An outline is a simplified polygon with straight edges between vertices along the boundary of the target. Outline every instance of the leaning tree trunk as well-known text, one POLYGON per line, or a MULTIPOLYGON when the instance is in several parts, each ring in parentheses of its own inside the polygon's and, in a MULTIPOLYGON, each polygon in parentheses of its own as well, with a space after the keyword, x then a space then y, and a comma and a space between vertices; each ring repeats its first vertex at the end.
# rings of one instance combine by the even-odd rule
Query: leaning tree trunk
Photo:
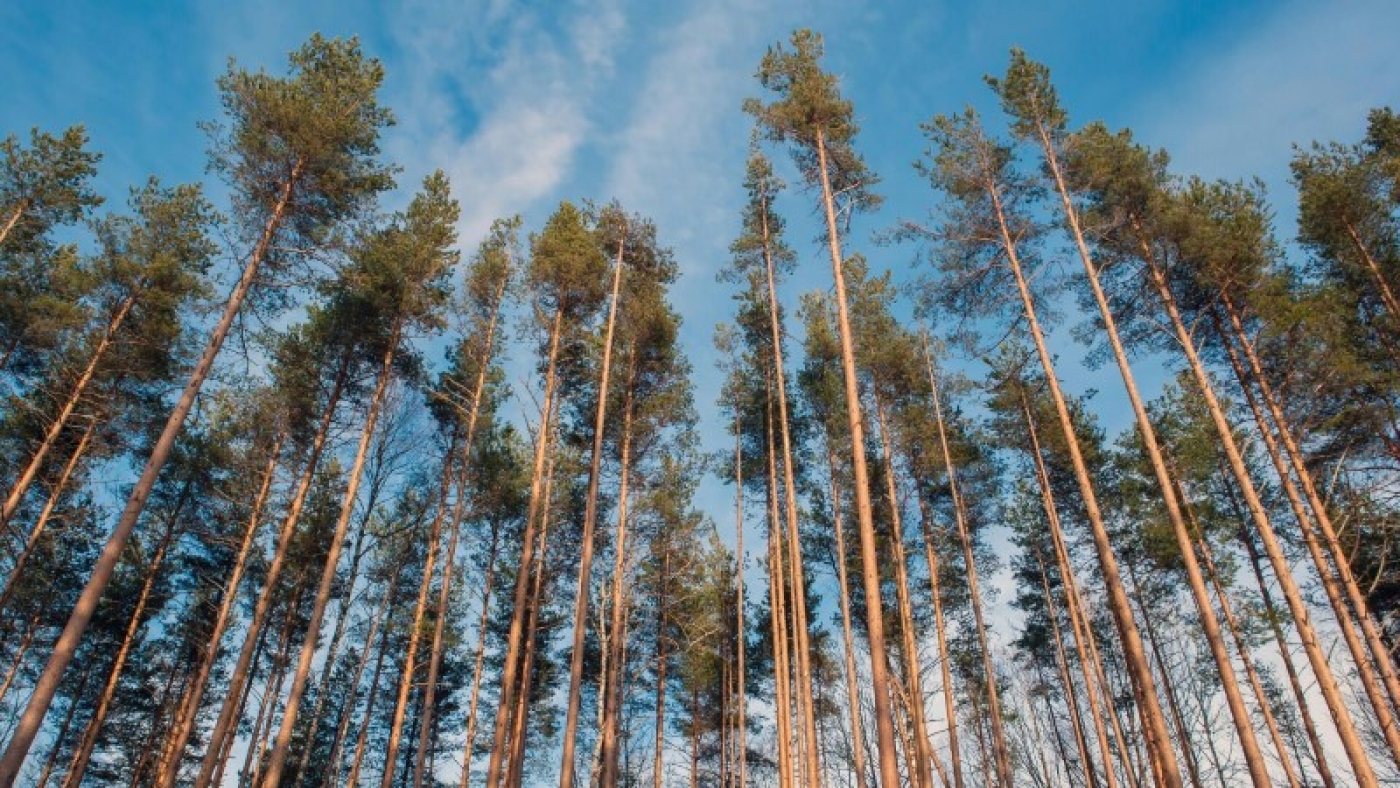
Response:
POLYGON ((948 649, 947 632, 943 611, 939 571, 939 560, 935 550, 931 518, 927 501, 921 494, 918 498, 920 510, 920 522, 925 549, 925 556, 929 570, 930 592, 939 647, 939 659, 945 710, 948 728, 950 757, 953 782, 953 788, 965 788, 961 750, 959 740, 956 701, 953 689, 950 654, 948 649))
POLYGON ((581 545, 578 581, 576 592, 568 695, 561 761, 560 788, 574 788, 576 734, 580 709, 584 650, 598 500, 615 325, 618 312, 626 235, 625 230, 619 242, 614 266, 610 306, 604 335, 602 363, 599 375, 596 410, 581 545))
POLYGON ((889 695, 885 633, 880 604, 880 578, 875 531, 865 451, 864 423, 860 405, 853 335, 848 312, 848 304, 832 186, 830 180, 824 134, 819 129, 815 137, 828 243, 833 269, 847 416, 851 442, 852 469, 860 540, 864 589, 871 613, 868 617, 868 639, 871 655, 871 679, 874 701, 882 788, 896 788, 900 785, 889 695))
MULTIPOLYGON (((1199 388, 1219 437, 1230 470, 1245 501, 1250 518, 1259 534, 1302 641, 1322 693, 1358 782, 1364 788, 1378 785, 1373 767, 1334 674, 1323 651, 1302 595, 1253 482, 1210 379, 1196 351, 1195 340, 1186 327, 1161 267, 1152 252, 1139 221, 1133 216, 1132 222, 1150 278, 1166 312, 1174 333, 1199 388)), ((1400 761, 1400 731, 1393 725, 1383 731, 1393 757, 1400 761)))
MULTIPOLYGON (((368 664, 374 641, 382 625, 387 629, 392 622, 391 617, 392 602, 397 586, 399 575, 396 573, 391 575, 389 583, 379 607, 372 618, 356 668, 348 684, 351 689, 351 693, 344 703, 340 713, 335 734, 333 738, 324 776, 320 784, 334 783, 339 777, 343 743, 348 731, 348 727, 356 705, 355 701, 363 674, 368 664)), ((372 683, 377 688, 379 671, 383 664, 377 661, 375 674, 372 683)))
POLYGON ((850 608, 846 553, 838 476, 834 452, 828 444, 827 455, 832 504, 833 534, 836 550, 838 589, 843 638, 843 652, 847 695, 852 732, 853 764, 858 786, 866 786, 867 777, 862 716, 850 608))
POLYGON ((500 529, 498 523, 493 523, 484 580, 482 611, 478 623, 472 683, 467 719, 467 726, 464 745, 463 768, 460 784, 461 788, 468 788, 478 720, 478 706, 484 662, 487 627, 492 591, 493 591, 500 529))
POLYGON ((546 457, 551 441, 550 427, 554 410, 556 365, 563 317, 563 307, 557 309, 552 323, 543 401, 535 451, 530 497, 513 600, 512 615, 501 679, 501 689, 485 788, 500 788, 506 739, 514 706, 513 694, 518 676, 527 599, 529 568, 533 561, 533 548, 546 457))
POLYGON ((348 482, 336 527, 325 562, 287 701, 284 706, 282 721, 262 783, 263 788, 277 788, 286 762, 300 704, 305 690, 323 619, 333 587, 340 555, 354 509, 363 470, 382 404, 393 374, 393 365, 401 335, 402 323, 395 321, 382 357, 375 388, 370 401, 353 463, 349 472, 348 482))
POLYGON ((1026 321, 1049 388, 1080 492, 1083 499, 1110 609, 1119 635, 1138 711, 1146 737, 1151 763, 1159 784, 1165 788, 1182 788, 1181 775, 1140 633, 1136 624, 1085 459, 1038 318, 1016 244, 1007 221, 997 184, 989 182, 985 185, 996 216, 1001 245, 1014 278, 1026 321))
POLYGON ((224 311, 162 431, 115 527, 103 548, 41 675, 0 762, 0 785, 8 785, 16 780, 66 670, 111 578, 164 465, 174 447, 175 441, 253 283, 290 202, 292 191, 302 174, 302 163, 297 161, 279 193, 260 238, 225 306, 224 311))

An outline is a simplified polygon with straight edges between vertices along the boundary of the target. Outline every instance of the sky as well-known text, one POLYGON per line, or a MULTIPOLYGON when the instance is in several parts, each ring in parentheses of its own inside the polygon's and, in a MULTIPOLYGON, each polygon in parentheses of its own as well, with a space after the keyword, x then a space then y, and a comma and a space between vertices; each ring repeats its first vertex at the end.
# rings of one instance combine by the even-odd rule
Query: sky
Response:
MULTIPOLYGON (((730 288, 714 279, 738 226, 749 123, 739 104, 760 91, 753 75, 764 49, 804 26, 826 35, 826 67, 838 75, 863 127, 857 145, 881 180, 884 209, 855 223, 849 251, 865 252, 875 270, 894 269, 896 282, 917 274, 915 247, 874 245, 871 236, 903 219, 923 217, 936 199, 910 166, 925 149, 918 123, 975 104, 996 128, 1003 123, 982 75, 1004 71, 1009 47, 1018 46, 1050 67, 1074 126, 1098 118, 1172 154, 1175 171, 1211 178, 1261 178, 1270 190, 1283 239, 1291 238, 1294 195, 1287 178, 1291 145, 1316 140, 1357 141, 1369 107, 1400 104, 1400 58, 1393 54, 1400 4, 1381 2, 1075 2, 1043 0, 973 4, 936 0, 879 3, 599 0, 553 3, 477 0, 172 2, 154 1, 10 0, 0 5, 0 136, 84 123, 103 159, 96 186, 119 208, 129 187, 153 174, 168 183, 204 180, 217 197, 222 192, 204 171, 206 139, 196 124, 220 117, 214 82, 234 57, 241 66, 283 73, 286 54, 317 31, 329 36, 359 35, 366 51, 386 65, 383 100, 399 118, 383 139, 386 156, 403 167, 400 192, 387 202, 401 205, 420 178, 439 167, 448 173, 462 206, 461 245, 470 254, 494 218, 520 212, 534 230, 561 200, 614 200, 653 219, 682 267, 673 299, 685 322, 684 341, 694 366, 705 448, 727 445, 714 405, 720 387, 710 343, 713 327, 731 314, 730 288)), ((800 270, 782 291, 789 305, 804 291, 831 286, 811 196, 795 188, 778 207, 787 215, 800 270)), ((1098 391, 1109 428, 1129 424, 1114 369, 1086 369, 1070 361, 1061 371, 1070 392, 1098 391)), ((722 519, 729 494, 715 482, 702 491, 702 504, 722 519)), ((1062 327, 1055 340, 1063 356, 1079 355, 1062 327)), ((1163 377, 1159 359, 1147 358, 1143 374, 1163 377)))

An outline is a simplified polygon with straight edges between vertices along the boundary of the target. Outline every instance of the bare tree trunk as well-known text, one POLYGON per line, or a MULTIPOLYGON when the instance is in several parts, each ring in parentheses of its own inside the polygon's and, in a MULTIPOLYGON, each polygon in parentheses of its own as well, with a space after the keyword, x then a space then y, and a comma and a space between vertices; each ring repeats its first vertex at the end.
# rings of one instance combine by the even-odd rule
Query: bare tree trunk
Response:
POLYGON ((664 556, 657 603, 658 610, 657 661, 657 683, 654 732, 654 757, 653 778, 654 788, 662 788, 662 768, 664 737, 666 689, 667 655, 665 651, 666 603, 666 592, 669 570, 670 555, 668 550, 664 556))
POLYGON ((918 785, 933 788, 933 780, 929 765, 933 757, 925 715, 920 662, 914 629, 907 574, 907 561, 904 545, 904 531, 896 482, 891 439, 883 403, 877 395, 874 402, 883 461, 885 465, 886 493, 889 502, 891 530, 890 542, 893 553, 904 665, 906 675, 905 688, 909 696, 907 706, 915 745, 909 756, 913 761, 918 785))
POLYGON ((932 524, 927 502, 922 496, 918 496, 921 515, 921 524, 930 579, 930 592, 939 647, 939 658, 945 710, 948 728, 950 757, 954 788, 965 788, 961 749, 958 732, 957 712, 951 673, 951 663, 947 640, 947 631, 943 613, 938 556, 934 546, 932 524))
POLYGON ((737 674, 737 710, 738 788, 747 788, 747 723, 746 700, 747 693, 746 668, 747 633, 745 619, 746 600, 744 590, 744 573, 746 566, 746 558, 743 545, 744 528, 742 454, 742 431, 739 409, 736 404, 735 445, 736 522, 736 610, 738 641, 736 650, 737 674))
POLYGON ((1144 631, 1147 637, 1147 643, 1161 675, 1167 679, 1163 684, 1166 699, 1188 771, 1188 775, 1194 788, 1204 788, 1196 755, 1196 746, 1183 715, 1176 691, 1176 683, 1172 678, 1172 672, 1162 652, 1153 619, 1142 600, 1141 593, 1141 586, 1134 575, 1132 563, 1128 565, 1129 577, 1134 586, 1133 595, 1139 607, 1144 624, 1144 631))
POLYGON ((880 788, 896 788, 900 784, 895 751, 894 731, 891 723, 884 624, 881 612, 879 567, 865 451, 864 425, 859 394, 853 335, 850 323, 843 265, 824 135, 819 128, 815 138, 828 242, 833 270, 847 415, 851 441, 854 488, 861 549, 864 590, 870 607, 868 634, 872 665, 871 674, 880 761, 880 788))
POLYGON ((963 501, 958 487, 941 406, 941 400, 932 363, 932 355, 925 344, 925 356, 941 451, 947 475, 949 489, 954 505, 954 515, 963 552, 971 605, 983 659, 983 667, 986 677, 993 746, 999 781, 1004 786, 1011 787, 1014 777, 1012 770, 1009 750, 1007 746, 996 675, 992 660, 983 610, 974 554, 963 501))
POLYGON ((23 216, 28 206, 28 200, 21 200, 16 206, 10 216, 6 221, 4 226, 0 230, 0 244, 3 244, 10 233, 18 223, 23 216))
POLYGON ((49 491, 48 497, 20 553, 16 558, 3 587, 0 591, 0 612, 3 612, 12 594, 18 587, 19 580, 27 562, 37 547, 55 508, 61 498, 69 480, 85 453, 96 430, 97 422, 93 418, 87 427, 56 481, 49 491))
MULTIPOLYGON (((345 785, 358 788, 360 774, 366 749, 369 730, 381 678, 383 674, 383 663, 389 647, 389 639, 390 627, 386 625, 377 657, 365 708, 356 742, 351 768, 345 785)), ((388 615, 392 618, 393 605, 391 601, 388 615)))
POLYGON ((790 681, 791 671, 787 648, 788 644, 786 601, 786 575, 784 567, 782 522, 779 515, 776 464, 774 447, 772 399, 770 395, 767 410, 767 496, 769 525, 769 570, 770 624, 774 656, 775 724, 777 736, 779 788, 793 788, 794 784, 792 753, 790 681))
POLYGON ((261 236, 226 304, 224 311, 164 427, 116 525, 107 541, 34 689, 19 723, 0 761, 0 785, 8 785, 16 779, 66 670, 112 576, 140 515, 200 390, 245 299, 251 289, 263 259, 290 201, 293 188, 301 177, 302 163, 297 161, 280 191, 261 236))
POLYGON ((65 741, 67 741, 69 732, 77 710, 81 706, 82 695, 93 672, 91 668, 85 670, 76 692, 73 697, 53 742, 42 772, 34 784, 36 788, 45 788, 55 768, 65 741))
MULTIPOLYGON (((124 667, 144 622, 144 613, 170 544, 176 532, 176 524, 173 517, 147 567, 145 577, 121 644, 114 659, 101 695, 81 738, 71 757, 64 784, 65 788, 71 787, 75 788, 80 784, 117 689, 124 667)), ((46 780, 42 780, 37 784, 42 786, 46 780)))
MULTIPOLYGON (((214 774, 213 785, 223 786, 223 775, 228 761, 231 757, 231 751, 237 736, 226 736, 219 747, 218 758, 218 765, 214 774)), ((235 719, 241 721, 246 711, 247 705, 251 695, 251 682, 245 682, 242 690, 238 695, 235 719)), ((253 661, 254 666, 259 663, 265 653, 269 630, 265 628, 259 635, 253 661)))
POLYGON ((17 648, 9 669, 7 671, 3 680, 0 684, 0 702, 4 699, 12 685, 23 663, 24 658, 33 641, 41 615, 36 613, 31 619, 17 648))
MULTIPOLYGON (((612 609, 609 629, 612 639, 610 643, 610 669, 605 676, 605 716, 602 731, 601 763, 602 769, 600 785, 604 788, 617 788, 619 772, 619 741, 622 694, 622 678, 626 664, 625 658, 627 602, 624 596, 624 582, 627 569, 628 501, 631 467, 633 400, 632 396, 635 368, 634 361, 629 363, 620 459, 620 479, 616 533, 614 540, 615 561, 612 583, 612 609)), ((635 347, 632 355, 635 360, 635 347)))
MULTIPOLYGON (((1077 751, 1082 764, 1086 784, 1092 787, 1100 784, 1091 758, 1085 734, 1083 729, 1076 688, 1069 670, 1059 620, 1059 615, 1049 583, 1048 574, 1038 547, 1033 551, 1040 571, 1042 586, 1045 597, 1056 653, 1056 664, 1065 697, 1077 751)), ((1047 696, 1046 701, 1048 707, 1050 702, 1047 696)), ((1106 764, 1107 768, 1111 769, 1111 764, 1106 764)))
POLYGON ((538 631, 540 612, 543 602, 543 585, 546 569, 548 538, 553 512, 553 488, 556 456, 551 455, 547 468, 541 517, 539 543, 536 553, 533 582, 531 594, 523 670, 521 675, 512 735, 510 741, 511 752, 505 776, 505 782, 508 788, 520 788, 523 778, 525 745, 529 730, 528 722, 533 694, 534 665, 538 648, 538 631))
MULTIPOLYGON (((1364 788, 1372 788, 1377 785, 1375 773, 1337 682, 1320 644, 1308 610, 1249 473, 1213 386, 1197 353, 1194 339, 1186 328, 1164 274, 1146 241, 1140 224, 1134 217, 1133 228, 1137 234, 1149 275, 1171 323, 1174 333, 1197 383, 1220 439, 1221 446, 1282 590, 1321 690, 1359 783, 1364 788)), ((1400 762, 1400 730, 1393 725, 1383 730, 1392 755, 1400 762)))
MULTIPOLYGON (((256 643, 271 611, 283 567, 331 428, 334 414, 349 375, 350 359, 348 353, 342 359, 309 452, 306 463, 278 534, 278 540, 233 670, 230 676, 224 702, 208 740, 200 771, 194 783, 194 788, 209 788, 215 768, 221 761, 223 739, 233 737, 240 689, 248 680, 256 643)), ((172 763, 179 760, 193 728, 192 723, 188 722, 178 730, 185 743, 176 738, 170 748, 172 763)), ((168 769, 160 788, 173 788, 174 776, 168 769)), ((194 689, 195 694, 202 693, 207 685, 207 675, 194 689)))
POLYGON ((611 299, 604 338, 588 485, 583 526, 578 580, 575 603, 569 686, 560 775, 560 788, 574 788, 576 735, 581 699, 584 647, 587 619, 588 597, 592 567, 598 498, 615 325, 618 310, 626 235, 625 227, 619 242, 614 266, 611 299))
POLYGON ((491 597, 494 587, 495 567, 499 542, 499 524, 493 522, 484 580, 483 596, 481 616, 478 621, 478 635, 475 653, 471 695, 468 711, 463 760, 463 769, 460 784, 462 788, 468 788, 478 720, 478 707, 485 652, 486 637, 491 597))
POLYGON ((514 706, 513 694, 519 671, 521 644, 525 622, 529 568, 532 564, 536 521, 539 511, 546 456, 551 442, 550 426, 554 409, 556 366, 563 316, 562 308, 556 310, 552 323, 541 418, 536 443, 530 499, 527 515, 525 532, 522 536, 522 549, 513 600, 513 610, 501 680, 501 691, 485 788, 499 788, 503 766, 504 748, 514 706))
MULTIPOLYGON (((356 705, 355 700, 365 668, 367 667, 375 638, 383 624, 391 623, 385 619, 390 617, 393 598, 397 588, 398 574, 393 574, 379 607, 372 618, 356 668, 348 685, 351 691, 340 712, 335 735, 333 739, 325 774, 320 784, 334 784, 339 777, 343 743, 348 731, 348 727, 356 705)), ((376 664, 373 683, 376 687, 382 660, 376 664)))
MULTIPOLYGON (((1084 678, 1086 695, 1094 722, 1097 742, 1104 765, 1104 775, 1107 788, 1117 788, 1114 762, 1103 720, 1105 710, 1111 717, 1122 757, 1127 757, 1110 690, 1103 676, 1103 667, 1095 647, 1091 648, 1092 632, 1089 622, 1085 620, 1083 602, 1064 539, 1063 530, 1038 436, 1038 428, 1023 389, 1021 403, 1043 507, 1045 510, 1058 570, 1061 578, 1077 654, 1084 678)), ((1132 771, 1129 767, 1124 769, 1131 779, 1132 771)))
POLYGON ((297 588, 288 603, 286 616, 278 641, 279 645, 270 668, 246 752, 244 766, 240 773, 239 787, 255 785, 262 763, 267 734, 270 730, 282 684, 289 664, 294 621, 300 604, 302 589, 297 588))
POLYGON ((0 510, 0 528, 10 521, 28 489, 80 403, 102 360, 115 339, 120 327, 137 300, 134 294, 126 297, 110 320, 84 368, 70 390, 68 396, 50 423, 40 444, 31 455, 28 462, 12 485, 0 510))
POLYGON ((857 787, 862 788, 868 784, 861 706, 850 609, 846 554, 840 491, 834 450, 828 442, 827 455, 832 505, 833 529, 836 552, 838 588, 843 637, 843 655, 853 743, 852 750, 857 787))
POLYGON ((1396 724, 1391 708, 1400 709, 1400 684, 1390 652, 1381 637, 1375 620, 1352 572, 1349 558, 1340 543, 1329 512, 1321 498, 1280 402, 1263 371, 1253 344, 1244 329, 1239 313, 1228 294, 1222 294, 1222 301, 1234 333, 1248 362, 1263 400, 1273 418, 1279 439, 1275 439, 1249 386, 1233 343, 1221 326, 1217 314, 1211 315, 1255 419, 1300 527, 1304 542, 1318 571, 1349 648, 1365 683, 1380 725, 1389 734, 1396 724), (1283 443, 1289 463, 1305 494, 1314 519, 1321 530, 1333 563, 1331 568, 1319 547, 1310 521, 1299 500, 1297 487, 1288 473, 1278 449, 1279 440, 1283 443), (1355 642, 1351 618, 1352 610, 1359 622, 1375 669, 1355 642), (1378 702, 1380 692, 1375 687, 1375 672, 1379 672, 1390 706, 1378 702), (1342 597, 1342 589, 1353 608, 1349 611, 1342 597))
POLYGON ((1001 244, 1013 275, 1031 336, 1048 384, 1084 503, 1112 614, 1117 628, 1157 782, 1163 788, 1182 788, 1181 776, 1139 630, 1135 622, 1098 501, 1070 414, 1038 318, 1014 238, 1008 226, 997 183, 987 182, 986 187, 996 215, 1001 244))
POLYGON ((1319 734, 1308 703, 1309 699, 1293 660, 1291 650, 1279 621, 1281 617, 1275 606, 1264 575, 1258 550, 1241 526, 1238 536, 1245 548, 1260 594, 1265 617, 1268 621, 1287 675, 1304 730, 1318 768, 1318 775, 1325 788, 1337 788, 1328 761, 1328 754, 1319 734))
POLYGON ((261 784, 265 788, 278 788, 284 768, 300 704, 305 690, 323 619, 335 579, 336 569, 352 516, 366 458, 386 391, 393 376, 393 363, 401 336, 402 323, 395 322, 384 351, 375 388, 371 398, 354 460, 349 473, 348 482, 336 527, 324 565, 292 684, 283 714, 282 723, 275 741, 267 772, 261 784))

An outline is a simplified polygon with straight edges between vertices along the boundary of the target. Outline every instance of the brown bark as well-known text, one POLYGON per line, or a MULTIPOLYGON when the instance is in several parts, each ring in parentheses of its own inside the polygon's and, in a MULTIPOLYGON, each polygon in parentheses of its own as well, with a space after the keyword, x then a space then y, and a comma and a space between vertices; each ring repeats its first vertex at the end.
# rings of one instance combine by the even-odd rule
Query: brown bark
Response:
POLYGON ((791 750, 793 739, 791 728, 792 713, 790 693, 791 683, 791 669, 788 645, 786 589, 788 584, 784 567, 783 531, 778 502, 776 463, 774 447, 772 398, 769 396, 767 412, 766 492, 769 524, 768 555, 769 565, 770 625, 774 656, 775 725, 777 737, 779 784, 780 788, 791 788, 795 785, 791 750))
POLYGON ((584 648, 587 620, 588 599, 594 549, 594 532, 596 527, 598 498, 615 325, 619 304, 626 234, 625 229, 619 243, 614 265, 610 308, 605 329, 589 475, 582 536, 578 581, 576 591, 568 695, 561 761, 560 788, 574 788, 576 736, 581 699, 584 648))
MULTIPOLYGON (((364 713, 362 717, 350 771, 345 785, 357 787, 367 745, 368 734, 380 683, 383 672, 383 663, 389 647, 390 628, 386 625, 376 660, 376 666, 373 673, 364 713)), ((392 602, 390 602, 389 616, 392 617, 392 602)))
POLYGON ((609 630, 611 634, 609 670, 605 677, 604 723, 601 733, 601 788, 614 788, 618 785, 619 765, 619 741, 622 693, 621 683, 626 664, 624 651, 626 640, 627 601, 624 594, 624 584, 627 568, 628 500, 631 466, 633 402, 632 395, 635 367, 629 364, 627 387, 624 405, 617 520, 614 542, 615 559, 612 582, 612 606, 609 630))
POLYGON ((3 679, 0 683, 0 702, 4 699, 12 685, 31 645, 39 623, 40 615, 36 613, 31 619, 16 649, 14 657, 3 679))
POLYGON ((17 204, 2 228, 0 228, 0 244, 3 244, 10 233, 19 222, 27 208, 28 204, 28 200, 21 200, 17 204))
POLYGON ((654 788, 662 788, 662 768, 664 736, 667 662, 668 658, 665 650, 666 606, 666 585, 668 580, 670 556, 668 551, 663 557, 663 566, 659 586, 658 605, 658 635, 656 640, 657 656, 657 685, 654 727, 654 755, 653 776, 654 788))
POLYGON ((77 692, 71 701, 54 740, 42 771, 35 783, 36 788, 45 788, 54 770, 64 743, 68 739, 68 735, 77 710, 82 705, 81 698, 93 671, 89 668, 85 670, 77 692))
POLYGON ((886 493, 889 505, 891 530, 890 541, 894 562, 897 598, 901 628, 901 647, 906 678, 905 689, 909 696, 907 704, 914 743, 913 751, 908 754, 914 765, 913 769, 918 785, 933 788, 933 780, 929 765, 933 757, 925 714, 920 662, 914 629, 907 574, 907 561, 904 544, 904 531, 896 482, 890 434, 883 404, 876 395, 875 406, 882 457, 885 467, 886 493))
POLYGON ((939 569, 940 563, 935 549, 931 518, 927 501, 919 495, 919 503, 921 515, 921 525, 930 580, 930 593, 939 645, 939 658, 945 710, 948 728, 950 757, 953 781, 953 788, 965 788, 961 749, 959 740, 956 701, 953 689, 950 654, 948 649, 947 632, 943 612, 939 569))
POLYGON ((1343 222, 1346 230, 1368 271, 1372 275, 1383 303, 1393 320, 1400 320, 1400 300, 1385 278, 1379 265, 1369 249, 1350 220, 1344 218, 1343 222))
POLYGON ((844 273, 824 136, 820 128, 816 134, 816 144, 828 243, 833 269, 848 425, 850 433, 854 488, 861 549, 864 590, 871 610, 868 626, 868 638, 871 655, 871 681, 873 690, 882 788, 897 788, 900 783, 896 758, 893 726, 891 722, 884 623, 881 614, 879 569, 865 449, 864 426, 859 395, 853 336, 849 318, 844 273))
MULTIPOLYGON (((377 635, 382 625, 392 624, 390 610, 397 586, 398 575, 393 573, 378 609, 373 616, 353 675, 348 685, 353 690, 341 709, 322 784, 334 784, 339 777, 342 754, 342 747, 355 706, 355 699, 377 635)), ((383 664, 381 660, 377 662, 372 685, 377 688, 379 672, 383 664)))
POLYGON ((744 574, 746 562, 743 544, 744 526, 742 456, 742 429, 739 417, 739 410, 736 405, 735 447, 736 519, 736 593, 737 643, 736 652, 737 674, 737 718, 738 784, 740 788, 747 788, 747 724, 746 701, 747 694, 746 671, 747 632, 745 618, 744 574))
POLYGON ((827 456, 832 505, 833 531, 836 550, 838 588, 843 638, 843 652, 848 706, 851 722, 853 762, 857 786, 867 786, 867 774, 859 683, 855 658, 854 636, 851 619, 846 554, 840 491, 834 450, 828 443, 827 456))
POLYGON ((7 785, 16 779, 66 670, 112 576, 140 515, 200 390, 249 291, 290 201, 293 188, 301 177, 302 165, 299 161, 292 169, 271 211, 261 236, 225 306, 224 311, 165 425, 114 529, 105 545, 33 691, 24 712, 0 761, 0 785, 7 785))
POLYGON ((349 472, 348 482, 336 527, 324 565, 290 691, 283 713, 282 723, 275 741, 267 771, 261 784, 265 788, 278 788, 284 768, 298 712, 308 679, 325 611, 328 605, 342 548, 346 538, 365 463, 386 391, 392 378, 393 363, 401 336, 402 325, 397 321, 392 329, 382 357, 374 391, 371 397, 354 460, 349 472))
MULTIPOLYGON (((1161 301, 1212 419, 1231 472, 1245 501, 1250 518, 1258 532, 1298 631, 1307 655, 1359 785, 1369 788, 1377 785, 1375 773, 1339 686, 1319 642, 1310 614, 1249 473, 1213 386, 1197 353, 1194 339, 1186 327, 1165 277, 1143 233, 1141 225, 1134 218, 1132 227, 1137 234, 1150 279, 1161 301)), ((1385 733, 1393 755, 1400 761, 1400 731, 1392 725, 1385 733)))
POLYGON ((956 473, 946 432, 946 426, 941 407, 941 400, 932 363, 932 355, 925 347, 925 356, 941 452, 945 467, 950 494, 954 504, 954 516, 963 553, 971 603, 983 660, 983 667, 987 684, 993 747, 999 782, 1004 786, 1010 786, 1013 781, 1010 753, 1007 745, 995 670, 993 665, 978 581, 975 558, 964 505, 956 480, 956 473))
POLYGON ((468 710, 463 759, 463 769, 460 782, 461 788, 468 788, 478 720, 478 706, 483 670, 488 619, 492 592, 494 587, 495 567, 499 542, 499 525, 493 523, 490 547, 488 551, 484 581, 482 609, 478 623, 471 693, 468 710))
POLYGON ((998 185, 989 181, 985 186, 992 201, 997 221, 1001 244, 1013 275, 1028 327, 1048 385, 1084 504, 1112 615, 1117 628, 1155 776, 1162 788, 1182 788, 1181 776, 1139 630, 1136 624, 1090 476, 1036 311, 1015 241, 1007 223, 998 185))
POLYGON ((96 373, 101 361, 112 344, 121 325, 136 301, 134 293, 122 301, 117 311, 112 317, 92 353, 88 362, 70 390, 68 396, 49 425, 41 442, 31 455, 28 462, 12 485, 0 510, 0 527, 4 526, 13 516, 29 487, 37 475, 49 453, 68 424, 96 373))
POLYGON ((514 692, 518 674, 527 602, 529 568, 532 564, 536 520, 539 512, 541 488, 544 480, 545 461, 551 442, 552 433, 550 427, 554 410, 556 365, 564 310, 560 307, 556 311, 552 322, 543 403, 536 443, 530 499, 527 515, 525 532, 522 536, 522 550, 513 598, 513 610, 501 680, 501 689, 485 788, 496 788, 500 785, 507 734, 514 706, 514 692))
MULTIPOLYGON (((1059 619, 1059 615, 1049 583, 1048 575, 1043 558, 1037 546, 1034 552, 1040 572, 1042 586, 1055 647, 1056 665, 1065 699, 1077 750, 1082 764, 1086 784, 1092 788, 1099 785, 1097 774, 1089 750, 1082 723, 1076 688, 1069 670, 1059 619)), ((1062 756, 1068 773, 1068 760, 1062 756)), ((1047 695, 1046 703, 1049 708, 1050 700, 1047 695)))
MULTIPOLYGON (((216 768, 221 764, 224 739, 233 738, 241 689, 248 681, 256 645, 274 602, 282 570, 331 428, 333 418, 350 372, 350 359, 348 353, 342 359, 308 453, 308 457, 278 534, 278 540, 233 670, 230 676, 224 703, 206 744, 206 752, 193 788, 209 788, 216 768)), ((177 740, 170 749, 172 760, 179 760, 185 746, 177 740)), ((172 779, 168 771, 162 788, 172 788, 172 779)), ((187 738, 193 726, 187 725, 181 729, 181 735, 187 738)), ((196 688, 201 692, 207 684, 207 676, 196 688)))

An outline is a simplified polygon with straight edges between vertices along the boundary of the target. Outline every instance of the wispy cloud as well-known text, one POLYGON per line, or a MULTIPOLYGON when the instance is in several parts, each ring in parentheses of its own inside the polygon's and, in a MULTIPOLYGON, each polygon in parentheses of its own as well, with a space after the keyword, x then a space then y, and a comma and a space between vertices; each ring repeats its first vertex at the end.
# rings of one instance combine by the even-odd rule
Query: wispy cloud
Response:
POLYGON ((570 6, 556 27, 530 11, 499 0, 484 0, 465 10, 458 1, 422 0, 393 32, 407 60, 395 105, 403 108, 404 126, 395 136, 393 155, 399 162, 446 169, 463 206, 462 241, 469 244, 482 235, 493 218, 523 211, 549 195, 565 180, 590 131, 589 102, 613 71, 612 50, 626 24, 615 1, 570 6))

